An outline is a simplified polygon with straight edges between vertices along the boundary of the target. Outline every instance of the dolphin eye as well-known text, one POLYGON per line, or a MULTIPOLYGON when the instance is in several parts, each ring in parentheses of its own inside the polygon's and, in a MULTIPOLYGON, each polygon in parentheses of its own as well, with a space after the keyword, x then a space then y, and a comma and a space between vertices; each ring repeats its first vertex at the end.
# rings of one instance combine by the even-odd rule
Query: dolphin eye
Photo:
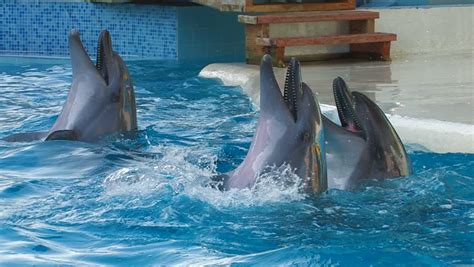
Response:
POLYGON ((302 138, 303 141, 305 142, 309 142, 310 140, 310 134, 308 132, 304 132, 302 138))
POLYGON ((119 102, 120 100, 120 95, 116 93, 113 93, 111 97, 111 101, 114 103, 119 102))

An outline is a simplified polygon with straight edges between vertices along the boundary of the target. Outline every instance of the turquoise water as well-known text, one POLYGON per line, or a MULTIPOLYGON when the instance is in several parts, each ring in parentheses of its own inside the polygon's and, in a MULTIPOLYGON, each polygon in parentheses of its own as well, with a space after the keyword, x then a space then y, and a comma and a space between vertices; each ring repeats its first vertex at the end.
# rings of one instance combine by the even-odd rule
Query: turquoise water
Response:
MULTIPOLYGON (((322 196, 311 196, 300 193, 296 183, 276 183, 272 178, 296 180, 293 175, 282 169, 263 177, 258 187, 251 190, 219 192, 203 185, 213 173, 234 169, 243 159, 250 144, 258 114, 248 98, 237 88, 221 86, 218 82, 196 77, 201 66, 178 65, 174 63, 146 61, 133 61, 128 64, 136 86, 139 126, 138 138, 132 140, 114 136, 93 144, 63 141, 24 143, 9 143, 0 141, 0 265, 164 265, 173 264, 298 265, 302 266, 319 264, 350 266, 384 265, 396 263, 407 265, 430 265, 473 264, 474 208, 474 154, 438 154, 420 150, 415 146, 407 146, 414 165, 414 175, 408 178, 383 181, 369 181, 354 192, 332 190, 322 196)), ((71 70, 68 61, 23 60, 0 57, 0 138, 18 132, 47 130, 60 112, 71 80, 71 70)))

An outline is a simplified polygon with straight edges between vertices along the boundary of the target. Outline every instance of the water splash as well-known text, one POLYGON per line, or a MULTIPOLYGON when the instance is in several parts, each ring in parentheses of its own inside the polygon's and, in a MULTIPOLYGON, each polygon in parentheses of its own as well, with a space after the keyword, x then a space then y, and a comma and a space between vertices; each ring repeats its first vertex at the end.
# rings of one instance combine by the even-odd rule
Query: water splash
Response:
POLYGON ((144 197, 151 194, 158 195, 184 195, 220 208, 250 206, 260 206, 270 203, 288 202, 300 200, 307 196, 303 193, 301 179, 292 171, 291 167, 287 165, 271 168, 270 171, 258 177, 255 185, 251 188, 241 190, 235 189, 222 192, 208 186, 211 177, 215 175, 215 156, 202 155, 196 158, 191 149, 185 149, 177 147, 156 146, 154 152, 160 154, 160 158, 155 158, 131 167, 120 168, 107 175, 103 183, 106 196, 110 197, 123 195, 128 196, 132 195, 144 197))

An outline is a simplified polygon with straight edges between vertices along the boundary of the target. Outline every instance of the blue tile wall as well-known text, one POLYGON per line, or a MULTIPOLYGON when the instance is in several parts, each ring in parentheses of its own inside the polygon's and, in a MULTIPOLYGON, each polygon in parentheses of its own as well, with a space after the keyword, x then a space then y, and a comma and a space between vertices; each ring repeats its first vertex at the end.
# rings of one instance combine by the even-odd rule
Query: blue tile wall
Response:
POLYGON ((69 53, 67 39, 68 32, 73 28, 79 29, 81 33, 81 38, 90 55, 94 57, 98 35, 101 29, 108 29, 111 33, 114 50, 125 57, 151 58, 176 60, 178 56, 177 17, 177 7, 167 6, 136 4, 113 4, 81 3, 75 2, 63 3, 44 1, 0 0, 0 54, 46 56, 67 57, 69 53))

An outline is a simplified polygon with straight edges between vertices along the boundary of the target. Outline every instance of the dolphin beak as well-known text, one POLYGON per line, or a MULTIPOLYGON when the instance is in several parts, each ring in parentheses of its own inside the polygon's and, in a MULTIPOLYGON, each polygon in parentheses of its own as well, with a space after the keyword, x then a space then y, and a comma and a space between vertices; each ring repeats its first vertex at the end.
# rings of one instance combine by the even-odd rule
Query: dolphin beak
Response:
POLYGON ((272 60, 270 55, 267 54, 263 56, 260 67, 260 114, 271 114, 271 116, 275 116, 275 114, 279 114, 283 120, 291 121, 291 115, 284 100, 275 76, 273 71, 272 60))
POLYGON ((348 130, 352 132, 361 132, 362 128, 358 118, 355 112, 355 108, 354 103, 353 96, 351 92, 347 86, 345 82, 341 77, 337 77, 333 82, 333 92, 336 105, 340 121, 342 126, 348 130))
POLYGON ((302 88, 302 84, 300 64, 298 60, 293 57, 290 61, 286 74, 285 84, 284 89, 284 100, 289 110, 292 115, 295 122, 297 121, 298 107, 298 102, 301 98, 303 93, 302 88))
POLYGON ((109 84, 109 78, 107 66, 110 64, 108 64, 112 59, 113 53, 111 37, 110 38, 110 33, 106 30, 102 30, 99 36, 98 41, 97 50, 96 67, 106 83, 107 84, 109 84))
POLYGON ((68 38, 72 69, 73 75, 75 75, 89 69, 95 69, 93 64, 82 43, 80 36, 79 30, 74 29, 70 31, 68 38))

